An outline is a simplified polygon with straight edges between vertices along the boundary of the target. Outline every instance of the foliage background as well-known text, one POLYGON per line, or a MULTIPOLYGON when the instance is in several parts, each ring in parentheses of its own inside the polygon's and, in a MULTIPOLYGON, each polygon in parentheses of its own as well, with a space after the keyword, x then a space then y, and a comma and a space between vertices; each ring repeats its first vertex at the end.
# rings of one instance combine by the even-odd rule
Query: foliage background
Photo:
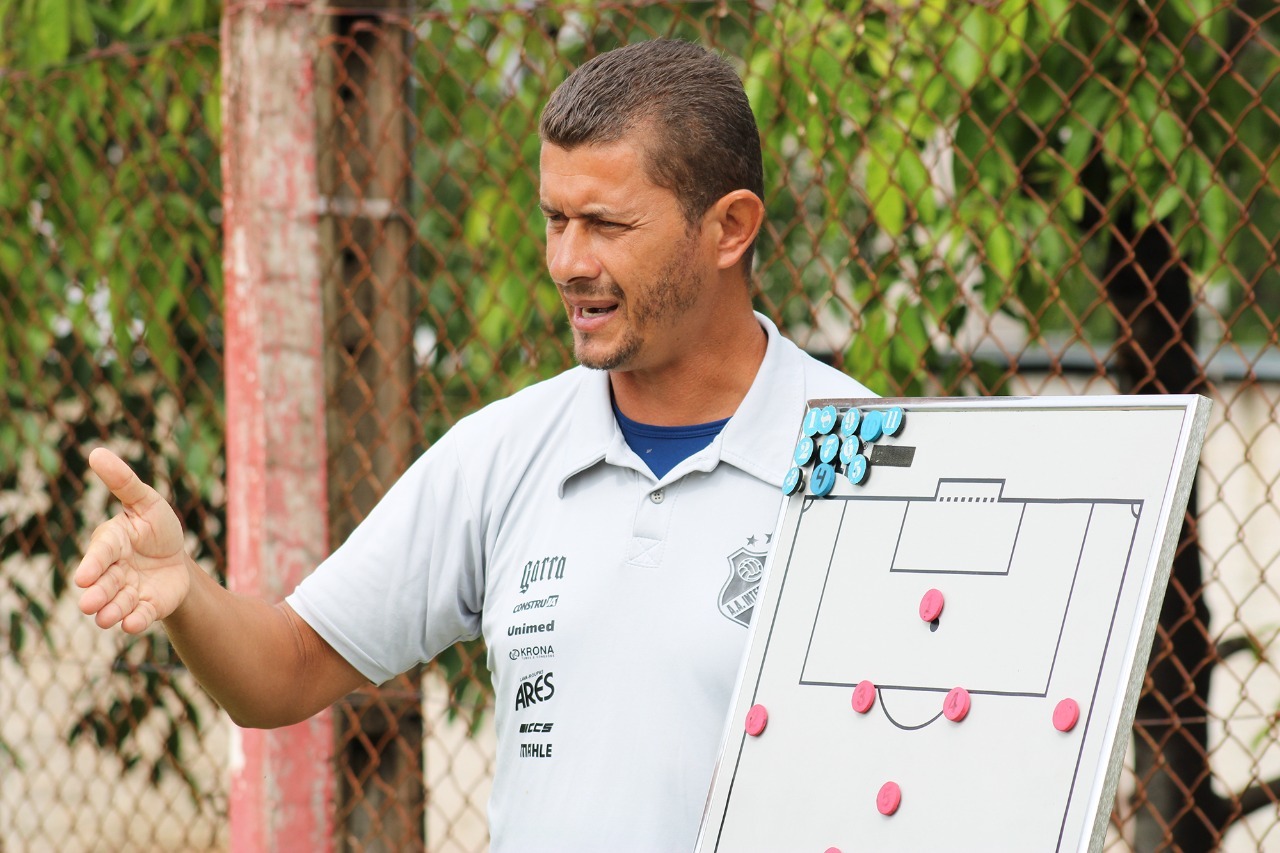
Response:
MULTIPOLYGON (((718 3, 549 3, 506 5, 449 0, 405 12, 374 7, 350 16, 316 7, 320 54, 350 65, 371 37, 400 53, 405 77, 380 81, 401 93, 412 155, 404 165, 416 386, 404 413, 423 447, 470 410, 568 365, 564 317, 542 269, 542 222, 536 206, 537 111, 555 84, 590 55, 632 39, 672 34, 716 45, 741 70, 764 137, 769 227, 757 250, 758 305, 805 345, 887 394, 983 394, 1055 390, 1205 391, 1216 398, 1223 421, 1208 441, 1241 446, 1241 467, 1202 476, 1201 513, 1231 527, 1237 545, 1205 553, 1194 573, 1213 583, 1240 567, 1257 581, 1211 628, 1199 584, 1179 591, 1187 622, 1208 651, 1183 666, 1208 678, 1225 647, 1263 661, 1275 626, 1243 617, 1251 601, 1275 599, 1264 574, 1278 556, 1255 532, 1274 521, 1275 472, 1263 460, 1277 440, 1275 386, 1262 385, 1277 347, 1280 281, 1276 263, 1280 173, 1273 142, 1280 127, 1280 12, 1265 0, 1177 0, 1103 8, 1077 0, 718 3), (1181 352, 1191 368, 1173 388, 1165 367, 1181 352), (1257 503, 1238 507, 1227 497, 1243 478, 1257 503), (1248 406, 1262 410, 1255 429, 1229 425, 1248 406)), ((119 449, 179 507, 196 556, 210 572, 223 573, 224 492, 218 3, 162 0, 0 0, 0 375, 0 622, 11 667, 28 670, 66 646, 55 617, 75 596, 66 586, 84 536, 107 512, 106 495, 85 477, 87 449, 104 442, 119 449)), ((199 734, 217 719, 158 635, 117 642, 114 663, 67 692, 73 715, 57 736, 105 750, 126 774, 177 779, 189 798, 217 815, 224 800, 190 772, 199 734)), ((1249 693, 1274 672, 1261 663, 1239 676, 1238 731, 1217 735, 1270 755, 1274 703, 1249 693)), ((480 648, 465 647, 438 662, 460 714, 475 721, 488 703, 480 648)), ((1213 776, 1210 742, 1199 740, 1203 776, 1183 780, 1188 791, 1233 791, 1262 778, 1262 756, 1246 781, 1213 776)), ((40 760, 20 745, 31 730, 12 722, 0 731, 0 761, 31 775, 40 760)), ((1243 811, 1196 807, 1164 821, 1206 824, 1216 836, 1243 811)), ((347 83, 339 112, 357 122, 370 99, 347 83)), ((341 321, 373 329, 374 306, 351 308, 341 321)), ((341 228, 348 264, 370 266, 341 228)), ((359 199, 376 193, 348 176, 345 189, 359 199)), ((359 152, 332 151, 340 166, 359 152)))

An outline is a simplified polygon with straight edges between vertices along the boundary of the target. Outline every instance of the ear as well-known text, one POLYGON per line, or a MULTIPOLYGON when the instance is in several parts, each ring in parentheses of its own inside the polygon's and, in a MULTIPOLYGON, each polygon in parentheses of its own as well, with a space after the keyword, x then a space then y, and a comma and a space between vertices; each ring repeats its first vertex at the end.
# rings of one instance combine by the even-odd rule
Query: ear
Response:
POLYGON ((735 267, 758 234, 764 220, 764 205, 760 198, 749 190, 739 189, 724 195, 707 211, 704 226, 711 226, 710 232, 715 236, 715 247, 718 269, 725 270, 735 267))

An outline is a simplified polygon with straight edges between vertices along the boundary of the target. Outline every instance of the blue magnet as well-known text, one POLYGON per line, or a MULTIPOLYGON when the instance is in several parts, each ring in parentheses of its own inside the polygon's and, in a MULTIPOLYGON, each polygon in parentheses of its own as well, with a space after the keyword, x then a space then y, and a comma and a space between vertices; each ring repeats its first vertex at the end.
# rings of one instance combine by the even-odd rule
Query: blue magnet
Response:
POLYGON ((832 463, 839 453, 841 444, 839 436, 835 434, 830 434, 825 436, 819 443, 818 448, 818 457, 822 463, 832 463))
POLYGON ((882 428, 885 435, 890 436, 896 435, 903 423, 904 419, 904 412, 902 408, 897 406, 893 406, 884 412, 884 420, 882 428))
POLYGON ((821 410, 815 407, 808 410, 802 425, 802 431, 805 436, 811 437, 817 434, 819 430, 819 423, 821 416, 821 410))
POLYGON ((867 458, 860 454, 855 454, 846 466, 846 476, 852 485, 860 485, 864 480, 869 468, 869 464, 867 458))
POLYGON ((856 436, 862 417, 862 413, 855 407, 849 409, 842 418, 840 430, 841 434, 847 437, 856 436))
POLYGON ((834 468, 830 464, 822 463, 815 467, 810 483, 812 495, 822 497, 830 493, 835 483, 836 475, 834 468))
POLYGON ((803 473, 799 467, 791 467, 785 476, 782 488, 784 495, 789 496, 794 494, 803 486, 803 473))
POLYGON ((806 465, 812 460, 815 450, 815 444, 812 438, 802 437, 799 441, 795 449, 793 456, 793 460, 797 466, 802 466, 806 465))
POLYGON ((818 422, 818 431, 824 435, 831 433, 836 426, 838 417, 837 411, 834 405, 827 405, 820 410, 818 422))
POLYGON ((871 410, 864 416, 859 433, 863 441, 874 442, 882 435, 884 419, 884 413, 878 410, 871 410))
POLYGON ((839 454, 839 458, 843 466, 849 466, 855 457, 861 451, 861 443, 855 435, 846 438, 841 447, 839 454))

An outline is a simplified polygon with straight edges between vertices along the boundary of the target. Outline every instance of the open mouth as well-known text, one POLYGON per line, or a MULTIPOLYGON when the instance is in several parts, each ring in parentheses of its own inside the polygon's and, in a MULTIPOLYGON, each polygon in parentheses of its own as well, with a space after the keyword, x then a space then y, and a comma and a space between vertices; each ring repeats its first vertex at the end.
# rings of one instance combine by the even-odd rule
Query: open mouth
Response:
POLYGON ((617 288, 597 287, 591 289, 566 287, 562 291, 562 297, 568 311, 572 326, 579 332, 590 333, 601 331, 610 323, 614 315, 619 313, 623 302, 622 294, 617 288))
POLYGON ((619 310, 620 303, 614 303, 604 305, 574 306, 571 312, 574 320, 586 324, 596 324, 606 320, 619 310))

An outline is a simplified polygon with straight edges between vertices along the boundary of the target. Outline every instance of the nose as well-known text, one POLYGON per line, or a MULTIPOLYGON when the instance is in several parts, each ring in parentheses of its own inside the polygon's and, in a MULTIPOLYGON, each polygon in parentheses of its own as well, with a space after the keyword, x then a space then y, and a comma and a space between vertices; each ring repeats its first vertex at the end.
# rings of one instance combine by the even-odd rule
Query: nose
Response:
POLYGON ((571 219, 563 228, 547 231, 547 264, 550 275, 557 284, 565 285, 584 280, 595 280, 601 273, 601 265, 594 251, 590 230, 583 221, 571 219))

